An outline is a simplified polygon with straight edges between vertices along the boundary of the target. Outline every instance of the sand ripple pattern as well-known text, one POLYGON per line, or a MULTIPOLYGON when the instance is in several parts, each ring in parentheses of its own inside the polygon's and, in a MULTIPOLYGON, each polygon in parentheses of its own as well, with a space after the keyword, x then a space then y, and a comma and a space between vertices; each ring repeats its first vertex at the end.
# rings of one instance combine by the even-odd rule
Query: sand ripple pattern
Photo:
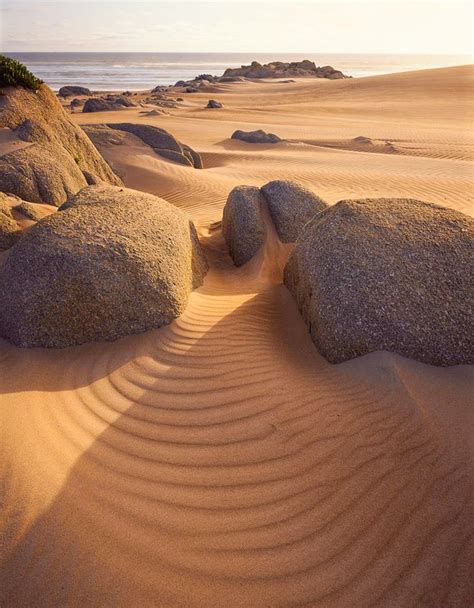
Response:
MULTIPOLYGON (((465 82, 461 74, 441 71, 438 80, 431 74, 421 88, 422 74, 390 76, 391 88, 380 78, 324 83, 300 83, 288 86, 250 83, 221 92, 225 110, 210 114, 203 110, 203 94, 194 94, 196 109, 154 120, 203 153, 206 169, 199 171, 164 161, 142 146, 125 150, 119 145, 107 152, 107 159, 122 172, 126 185, 161 195, 192 214, 212 265, 203 287, 192 294, 185 314, 168 327, 110 344, 97 344, 62 351, 20 350, 0 342, 0 606, 20 608, 165 607, 268 608, 302 606, 317 608, 466 608, 474 603, 473 368, 435 368, 381 352, 339 365, 329 365, 319 356, 288 292, 281 284, 281 251, 273 241, 245 267, 235 269, 226 254, 219 228, 223 202, 234 185, 288 178, 301 182, 331 202, 355 196, 408 196, 446 204, 472 214, 471 164, 472 138, 468 133, 464 94, 441 99, 446 89, 465 82), (291 144, 265 149, 228 143, 229 133, 247 125, 248 129, 263 127, 293 140, 349 139, 360 135, 405 142, 419 147, 404 154, 368 154, 360 151, 291 144), (433 109, 425 98, 428 81, 432 83, 433 109)), ((94 121, 124 120, 116 114, 94 121)))
MULTIPOLYGON (((229 269, 212 271, 182 317, 167 328, 100 348, 93 346, 66 351, 62 361, 50 353, 30 351, 31 361, 23 363, 25 385, 37 385, 37 391, 15 392, 3 410, 6 456, 15 445, 25 447, 26 462, 4 472, 7 551, 3 570, 2 605, 35 606, 226 606, 455 606, 467 606, 473 535, 471 471, 461 446, 439 430, 432 403, 447 408, 446 384, 432 368, 381 353, 339 366, 330 366, 316 353, 284 287, 270 284, 257 292, 244 293, 229 269), (437 383, 436 399, 419 397, 432 382, 437 383), (57 485, 51 497, 41 496, 41 486, 57 485), (45 373, 36 378, 33 363, 45 373)), ((19 352, 4 346, 0 363, 7 377, 19 363, 19 352)), ((445 381, 454 375, 461 390, 469 378, 458 369, 442 372, 445 381)), ((262 278, 253 271, 247 286, 261 285, 262 278)))

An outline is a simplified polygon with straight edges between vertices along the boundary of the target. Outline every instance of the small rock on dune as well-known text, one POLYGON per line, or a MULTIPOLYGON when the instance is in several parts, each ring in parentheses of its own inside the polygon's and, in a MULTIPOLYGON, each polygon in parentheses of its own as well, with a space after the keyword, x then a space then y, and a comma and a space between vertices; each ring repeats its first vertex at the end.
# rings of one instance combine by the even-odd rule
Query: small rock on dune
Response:
POLYGON ((193 224, 185 214, 162 199, 136 191, 101 185, 85 188, 65 204, 60 211, 44 219, 29 230, 10 252, 0 271, 0 335, 21 347, 65 347, 93 341, 109 340, 159 327, 170 322, 184 311, 190 291, 201 284, 207 267, 193 224))
POLYGON ((371 138, 364 136, 356 136, 352 141, 357 144, 361 145, 373 145, 373 141, 371 138))
POLYGON ((259 129, 251 132, 246 132, 241 130, 237 130, 232 134, 231 139, 235 139, 243 141, 248 143, 261 144, 274 144, 283 141, 280 137, 276 135, 271 133, 267 133, 263 130, 259 129))
POLYGON ((300 185, 294 182, 282 180, 276 180, 269 183, 262 187, 261 191, 266 200, 270 215, 272 219, 279 238, 283 243, 295 242, 300 235, 306 223, 312 219, 315 215, 327 208, 327 203, 307 189, 300 185))
POLYGON ((214 109, 220 109, 224 107, 222 103, 218 101, 212 99, 208 101, 207 108, 214 109))
POLYGON ((474 363, 473 286, 474 219, 453 210, 414 200, 398 199, 343 200, 314 217, 299 239, 285 269, 284 281, 295 298, 315 344, 325 358, 334 363, 379 350, 391 351, 429 364, 448 365, 474 363))
POLYGON ((63 87, 59 89, 58 95, 65 98, 67 97, 82 96, 92 96, 92 93, 89 89, 85 87, 68 85, 63 87))
POLYGON ((0 194, 0 252, 8 249, 14 245, 20 237, 21 232, 17 223, 13 217, 10 204, 9 203, 9 197, 1 192, 0 194))
POLYGON ((264 243, 265 237, 265 226, 261 211, 261 196, 260 191, 257 187, 245 186, 238 186, 231 191, 229 195, 223 211, 222 231, 230 254, 236 266, 241 266, 250 260, 264 243))
POLYGON ((0 128, 10 128, 20 140, 34 144, 2 156, 0 160, 0 189, 17 195, 24 200, 58 205, 65 201, 67 197, 87 185, 82 173, 83 170, 92 172, 106 182, 115 185, 121 184, 121 180, 116 176, 80 127, 74 124, 50 89, 43 83, 36 92, 22 87, 7 87, 0 99, 0 128))

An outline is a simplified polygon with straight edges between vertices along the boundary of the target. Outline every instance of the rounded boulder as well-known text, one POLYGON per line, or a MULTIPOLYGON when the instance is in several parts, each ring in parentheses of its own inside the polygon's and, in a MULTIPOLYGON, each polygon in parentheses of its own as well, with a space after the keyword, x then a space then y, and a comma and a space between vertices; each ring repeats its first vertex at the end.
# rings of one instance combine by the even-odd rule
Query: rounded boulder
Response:
POLYGON ((184 311, 190 291, 201 284, 207 267, 193 224, 185 214, 167 202, 154 196, 132 190, 104 185, 86 187, 72 198, 57 212, 33 226, 13 248, 0 270, 0 335, 20 347, 66 347, 93 341, 112 340, 162 326, 170 322, 184 311))
POLYGON ((473 284, 474 220, 454 210, 411 199, 368 199, 341 201, 316 216, 306 227, 286 265, 284 281, 295 299, 317 348, 328 361, 336 363, 378 350, 391 351, 422 362, 441 366, 474 363, 473 284))

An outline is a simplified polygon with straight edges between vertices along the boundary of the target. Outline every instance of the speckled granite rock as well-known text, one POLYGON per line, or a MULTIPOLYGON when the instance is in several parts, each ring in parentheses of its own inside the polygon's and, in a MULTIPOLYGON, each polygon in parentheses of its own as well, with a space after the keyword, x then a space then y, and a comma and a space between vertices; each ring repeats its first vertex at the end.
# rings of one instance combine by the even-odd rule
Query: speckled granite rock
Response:
POLYGON ((340 362, 377 350, 387 350, 427 363, 438 365, 450 365, 474 362, 473 284, 474 220, 456 211, 420 201, 403 199, 343 200, 313 218, 298 241, 285 269, 284 281, 295 298, 317 348, 331 362, 340 362))
POLYGON ((56 213, 44 219, 29 230, 11 251, 0 271, 0 335, 21 347, 64 347, 92 341, 113 340, 126 335, 139 333, 168 323, 184 311, 190 291, 201 284, 207 267, 193 224, 183 212, 163 200, 151 195, 122 188, 101 185, 85 188, 70 200, 56 213))
POLYGON ((281 241, 286 243, 295 242, 300 235, 305 224, 317 214, 327 208, 327 203, 307 189, 300 185, 294 182, 282 180, 277 180, 268 183, 260 189, 266 200, 270 215, 272 219, 279 237, 281 241))
POLYGON ((264 243, 265 237, 265 228, 260 206, 261 200, 261 195, 258 187, 244 186, 238 186, 231 191, 229 195, 223 211, 222 231, 231 256, 236 266, 241 266, 250 260, 264 243))

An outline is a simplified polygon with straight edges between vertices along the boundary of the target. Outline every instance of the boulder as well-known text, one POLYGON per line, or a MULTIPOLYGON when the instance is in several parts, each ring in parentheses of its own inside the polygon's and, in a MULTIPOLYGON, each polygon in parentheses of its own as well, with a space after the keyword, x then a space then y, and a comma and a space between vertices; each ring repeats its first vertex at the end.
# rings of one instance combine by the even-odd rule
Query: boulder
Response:
POLYGON ((105 98, 107 102, 111 103, 119 108, 127 108, 136 107, 137 104, 128 97, 130 96, 122 95, 117 96, 113 95, 109 95, 105 98))
POLYGON ((0 251, 3 251, 13 246, 19 238, 21 234, 19 227, 12 214, 11 207, 8 196, 0 192, 0 251))
POLYGON ((87 187, 70 199, 60 210, 33 226, 13 248, 0 270, 0 335, 20 347, 65 347, 93 341, 111 340, 163 326, 184 312, 190 291, 201 284, 207 267, 193 224, 181 210, 154 196, 123 188, 100 185, 87 187))
POLYGON ((271 133, 267 133, 263 130, 259 129, 254 131, 246 132, 241 130, 237 130, 232 134, 231 139, 235 139, 247 142, 247 143, 262 144, 274 144, 283 141, 281 138, 276 135, 271 133))
POLYGON ((222 230, 229 252, 236 266, 241 266, 250 260, 265 242, 265 226, 261 211, 261 195, 258 187, 244 186, 238 186, 231 191, 229 195, 223 211, 222 230))
POLYGON ((41 202, 58 205, 65 201, 67 197, 87 185, 81 170, 90 171, 108 183, 118 185, 122 183, 102 157, 81 128, 74 124, 50 89, 43 83, 36 92, 22 87, 9 87, 3 90, 4 94, 0 98, 0 128, 8 127, 22 140, 33 144, 0 157, 0 190, 11 192, 28 201, 41 202))
POLYGON ((87 184, 78 162, 62 148, 49 145, 34 144, 32 145, 6 154, 0 157, 0 187, 6 191, 11 192, 23 199, 37 203, 45 202, 57 206, 61 205, 68 197, 77 192, 87 184))
POLYGON ((58 95, 64 98, 68 97, 83 96, 92 96, 92 92, 88 88, 79 86, 75 86, 69 85, 70 86, 65 86, 59 89, 58 95))
POLYGON ((198 92, 198 89, 196 87, 192 86, 187 86, 185 90, 186 93, 194 93, 198 92))
POLYGON ((316 346, 328 361, 336 363, 378 350, 388 350, 432 365, 474 364, 473 285, 474 220, 454 210, 415 200, 403 199, 343 200, 316 216, 306 227, 287 263, 284 274, 284 281, 296 301, 316 346))
POLYGON ((216 109, 220 109, 224 107, 222 103, 212 99, 208 101, 207 108, 216 109))
POLYGON ((119 109, 112 104, 113 103, 101 98, 93 98, 87 100, 84 105, 82 111, 84 113, 91 113, 105 111, 113 111, 119 109))
POLYGON ((191 166, 195 168, 202 168, 202 163, 200 155, 185 144, 181 143, 172 135, 164 129, 150 125, 127 123, 114 123, 107 125, 94 125, 86 126, 85 130, 95 144, 99 146, 104 143, 104 139, 114 137, 114 131, 120 131, 130 133, 137 137, 152 148, 159 155, 184 165, 191 166))
POLYGON ((302 232, 304 226, 316 215, 328 207, 327 203, 307 189, 300 185, 294 182, 282 180, 277 180, 268 183, 260 189, 266 200, 269 212, 275 226, 279 238, 283 243, 295 242, 302 232))

